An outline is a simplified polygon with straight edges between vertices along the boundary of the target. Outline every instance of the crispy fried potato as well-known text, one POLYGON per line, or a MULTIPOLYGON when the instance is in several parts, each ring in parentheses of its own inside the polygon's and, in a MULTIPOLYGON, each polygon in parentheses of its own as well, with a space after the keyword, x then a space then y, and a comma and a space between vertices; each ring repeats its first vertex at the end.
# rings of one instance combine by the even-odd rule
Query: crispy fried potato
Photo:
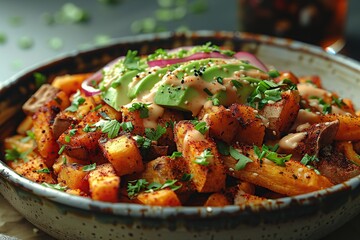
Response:
POLYGON ((360 117, 352 115, 329 114, 328 114, 320 116, 320 121, 323 122, 329 122, 337 120, 339 120, 339 129, 335 137, 335 140, 346 141, 356 141, 360 140, 360 117))
POLYGON ((223 164, 219 156, 215 143, 212 139, 196 130, 193 124, 188 121, 181 121, 175 125, 175 141, 179 151, 181 151, 183 156, 184 162, 193 176, 192 180, 198 192, 217 192, 225 187, 225 172, 223 164), (197 163, 194 161, 202 155, 206 150, 210 152, 211 156, 205 159, 205 164, 203 165, 197 163))
POLYGON ((289 130, 291 126, 294 122, 297 116, 298 112, 300 108, 299 102, 300 102, 299 92, 294 90, 290 90, 282 93, 282 100, 271 104, 266 104, 264 108, 259 111, 259 114, 269 121, 266 127, 266 136, 269 138, 276 138, 276 139, 280 138, 283 134, 289 130))
POLYGON ((137 200, 142 204, 153 206, 181 206, 181 203, 175 192, 171 190, 165 189, 161 190, 160 190, 153 192, 143 192, 137 195, 137 200))
POLYGON ((80 74, 75 74, 69 75, 57 76, 53 81, 51 85, 63 91, 69 95, 76 92, 77 90, 81 88, 81 85, 84 80, 92 76, 92 73, 82 73, 80 74))
POLYGON ((60 183, 61 183, 71 189, 78 189, 84 192, 88 193, 89 191, 89 184, 87 180, 87 178, 88 172, 82 170, 83 165, 73 164, 62 164, 59 171, 57 180, 59 184, 60 183))
POLYGON ((102 150, 104 155, 113 166, 119 176, 129 174, 142 172, 144 168, 140 151, 137 146, 136 141, 127 135, 123 135, 114 139, 110 139, 105 142, 100 142, 100 146, 102 150))
POLYGON ((311 192, 329 187, 333 185, 326 177, 316 174, 314 170, 308 168, 299 162, 292 160, 287 161, 284 167, 276 164, 266 159, 259 161, 252 147, 243 147, 238 149, 240 151, 254 161, 253 162, 249 162, 244 169, 239 170, 235 170, 236 160, 230 156, 223 156, 224 162, 228 169, 228 174, 239 179, 261 186, 276 192, 290 196, 311 192))
POLYGON ((242 105, 238 104, 234 104, 230 106, 230 110, 233 116, 233 117, 237 119, 240 125, 237 129, 238 130, 229 128, 229 130, 234 131, 236 134, 235 141, 241 143, 253 145, 254 144, 260 146, 263 142, 265 134, 265 126, 263 122, 258 115, 258 111, 249 106, 242 105))
POLYGON ((112 202, 118 202, 118 198, 120 185, 120 177, 116 175, 115 169, 113 167, 110 163, 106 163, 96 167, 96 169, 91 171, 88 176, 89 188, 92 199, 101 201, 112 202))
POLYGON ((35 137, 35 140, 37 144, 37 148, 40 154, 45 160, 48 167, 52 166, 55 160, 58 156, 59 147, 54 136, 52 128, 52 124, 57 114, 62 110, 63 110, 70 105, 67 95, 61 91, 56 95, 56 98, 52 100, 43 106, 39 108, 37 112, 33 115, 33 129, 35 137))
POLYGON ((199 119, 206 122, 209 127, 209 134, 210 136, 221 140, 228 143, 232 142, 232 141, 237 133, 239 127, 239 123, 236 118, 232 114, 231 110, 227 109, 223 106, 213 106, 209 108, 203 108, 200 114, 199 119))

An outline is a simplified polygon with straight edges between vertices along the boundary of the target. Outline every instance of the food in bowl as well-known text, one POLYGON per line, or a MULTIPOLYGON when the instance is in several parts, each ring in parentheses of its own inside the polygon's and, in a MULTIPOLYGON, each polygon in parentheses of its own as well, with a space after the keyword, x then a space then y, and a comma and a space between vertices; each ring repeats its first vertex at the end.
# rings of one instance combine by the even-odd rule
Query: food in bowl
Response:
POLYGON ((359 118, 351 101, 323 88, 321 80, 318 76, 296 76, 290 72, 279 72, 275 69, 269 68, 252 54, 245 52, 233 52, 208 43, 204 45, 170 50, 159 49, 152 54, 139 57, 136 51, 129 50, 126 56, 116 59, 94 74, 84 74, 59 76, 50 84, 45 84, 24 104, 23 109, 27 116, 18 128, 18 135, 7 138, 5 142, 7 164, 18 173, 31 180, 52 188, 101 201, 135 203, 158 206, 222 206, 234 204, 259 203, 285 196, 292 196, 323 189, 344 181, 359 174, 360 131, 359 118))

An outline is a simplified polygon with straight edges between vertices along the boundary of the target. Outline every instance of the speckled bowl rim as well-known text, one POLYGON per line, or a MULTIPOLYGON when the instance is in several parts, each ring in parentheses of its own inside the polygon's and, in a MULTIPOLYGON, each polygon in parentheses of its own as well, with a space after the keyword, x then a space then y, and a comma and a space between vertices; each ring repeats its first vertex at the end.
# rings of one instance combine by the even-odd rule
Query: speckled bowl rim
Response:
MULTIPOLYGON (((291 207, 294 202, 305 206, 315 204, 326 199, 328 197, 338 193, 342 194, 348 192, 350 196, 355 190, 360 191, 360 175, 326 189, 291 197, 284 197, 257 205, 250 204, 237 206, 238 205, 231 205, 223 207, 194 207, 190 206, 178 207, 164 207, 150 206, 128 203, 110 203, 92 200, 88 198, 71 195, 60 191, 45 187, 20 176, 6 165, 4 161, 0 161, 0 175, 7 181, 32 193, 37 196, 45 198, 55 202, 76 208, 122 216, 144 217, 165 219, 179 215, 184 216, 196 216, 200 218, 204 218, 228 215, 241 215, 245 209, 253 213, 270 212, 275 210, 279 210, 291 207)), ((255 41, 261 44, 270 45, 283 48, 294 51, 299 51, 311 54, 317 57, 322 58, 347 67, 360 72, 360 63, 343 55, 334 55, 327 53, 319 47, 288 39, 277 38, 269 36, 240 32, 225 32, 211 31, 204 30, 185 34, 190 37, 194 34, 201 37, 211 37, 220 35, 228 39, 239 38, 243 40, 255 41)), ((110 44, 105 46, 87 49, 86 51, 76 51, 64 54, 56 58, 50 60, 54 62, 60 61, 65 58, 71 58, 88 51, 110 47, 117 44, 131 41, 136 42, 147 41, 171 38, 175 34, 168 32, 157 34, 147 34, 120 38, 116 39, 110 44)), ((12 83, 29 71, 33 71, 49 62, 45 61, 44 63, 38 64, 22 71, 10 78, 6 83, 5 87, 11 87, 12 83)))

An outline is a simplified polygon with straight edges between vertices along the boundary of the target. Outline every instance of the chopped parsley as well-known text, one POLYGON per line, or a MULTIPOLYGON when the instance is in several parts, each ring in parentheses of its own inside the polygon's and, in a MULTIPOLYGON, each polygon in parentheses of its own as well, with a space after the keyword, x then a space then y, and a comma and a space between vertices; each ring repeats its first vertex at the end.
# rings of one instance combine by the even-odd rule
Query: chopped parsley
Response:
POLYGON ((56 184, 52 184, 44 182, 45 183, 40 184, 46 187, 61 191, 66 191, 67 189, 67 187, 66 186, 62 186, 60 183, 56 184))
POLYGON ((85 98, 84 98, 80 95, 80 91, 78 90, 74 95, 73 100, 70 106, 69 107, 65 109, 65 111, 74 112, 76 112, 77 111, 79 106, 83 104, 85 102, 85 98))
POLYGON ((151 145, 152 141, 149 139, 148 138, 137 135, 133 137, 134 139, 137 143, 140 148, 145 149, 149 149, 151 145))
POLYGON ((145 192, 152 192, 163 189, 168 188, 169 188, 174 191, 175 191, 182 187, 182 185, 176 185, 177 181, 178 180, 166 180, 164 184, 163 184, 156 182, 149 183, 146 179, 137 179, 139 180, 128 181, 127 191, 130 198, 132 198, 142 191, 145 190, 145 192))
POLYGON ((122 131, 131 132, 134 130, 134 126, 133 126, 132 122, 123 122, 120 124, 122 129, 124 130, 122 131))
POLYGON ((281 94, 281 90, 280 85, 277 84, 271 81, 265 80, 261 80, 263 81, 260 81, 255 89, 252 93, 248 98, 248 101, 251 107, 255 108, 260 109, 264 108, 265 105, 270 102, 276 102, 281 100, 282 99, 281 94))
POLYGON ((25 161, 28 161, 27 156, 30 151, 32 151, 32 149, 28 149, 30 150, 23 152, 19 152, 15 147, 11 149, 6 149, 5 152, 5 160, 8 161, 16 161, 21 159, 25 161))
POLYGON ((302 163, 304 165, 308 165, 313 162, 319 162, 319 160, 317 156, 316 155, 312 155, 312 156, 307 154, 306 153, 300 161, 300 163, 302 163))
POLYGON ((255 144, 254 147, 254 151, 260 161, 262 161, 263 158, 265 158, 271 161, 280 166, 285 166, 285 162, 289 160, 291 160, 290 159, 292 155, 291 154, 287 155, 282 155, 277 153, 278 145, 272 146, 274 147, 263 145, 261 149, 261 151, 255 144))
POLYGON ((209 129, 209 125, 208 127, 206 122, 199 121, 197 120, 192 120, 191 122, 193 123, 196 130, 198 131, 202 134, 205 134, 209 129))
POLYGON ((210 162, 213 158, 214 157, 211 152, 210 150, 212 149, 205 149, 200 155, 199 157, 198 155, 194 161, 196 163, 200 165, 206 166, 210 164, 210 162))
POLYGON ((138 55, 137 57, 138 51, 135 50, 135 51, 128 50, 127 54, 126 55, 123 63, 126 68, 130 70, 142 70, 142 68, 140 66, 140 58, 138 55))
POLYGON ((182 152, 180 152, 174 151, 170 157, 170 158, 174 159, 180 157, 182 157, 182 155, 183 157, 182 152))
POLYGON ((43 169, 36 170, 37 173, 45 173, 49 174, 50 172, 51 171, 47 168, 43 168, 43 169))
POLYGON ((40 88, 46 81, 46 76, 44 74, 37 72, 36 71, 33 75, 35 80, 35 84, 36 88, 40 88))
POLYGON ((342 108, 343 106, 347 106, 346 105, 342 98, 338 98, 334 96, 332 96, 332 104, 336 105, 340 108, 342 108))
POLYGON ((189 181, 193 178, 193 174, 184 173, 182 177, 181 176, 181 181, 185 181, 183 182, 189 181))
POLYGON ((96 125, 95 127, 93 127, 88 124, 87 123, 83 129, 83 131, 88 133, 89 132, 95 132, 97 129, 96 125))
POLYGON ((112 139, 113 138, 117 137, 119 133, 121 125, 118 121, 114 119, 112 120, 105 120, 101 119, 101 120, 94 124, 93 126, 100 127, 102 132, 102 133, 106 133, 108 134, 108 138, 112 139))
POLYGON ((219 152, 221 154, 225 156, 228 156, 230 153, 230 146, 226 143, 220 140, 216 140, 216 143, 217 149, 219 152))
POLYGON ((35 139, 35 135, 34 132, 30 131, 32 130, 27 130, 26 133, 28 135, 20 140, 22 143, 30 142, 28 141, 33 140, 35 139))
POLYGON ((138 110, 139 110, 140 114, 140 118, 145 118, 149 117, 149 111, 148 106, 152 104, 151 103, 145 104, 147 103, 132 103, 132 105, 129 109, 130 113, 131 112, 138 110))
POLYGON ((310 96, 309 99, 314 99, 318 101, 318 102, 322 107, 322 113, 326 114, 330 114, 332 112, 332 108, 331 104, 325 102, 323 98, 315 96, 310 96))
POLYGON ((231 156, 232 157, 236 160, 238 161, 235 166, 235 170, 239 170, 244 169, 249 162, 253 162, 253 160, 252 160, 246 156, 242 154, 237 150, 231 146, 230 147, 229 152, 231 156))
POLYGON ((91 171, 96 169, 96 163, 91 163, 93 164, 86 165, 82 167, 82 171, 86 172, 91 171))
POLYGON ((153 141, 157 141, 162 135, 166 133, 166 128, 161 126, 162 125, 157 125, 157 129, 145 128, 145 134, 147 138, 153 141))
POLYGON ((146 179, 137 179, 139 180, 128 181, 127 190, 128 196, 131 198, 135 196, 135 195, 139 193, 143 190, 147 188, 145 187, 149 184, 146 179))

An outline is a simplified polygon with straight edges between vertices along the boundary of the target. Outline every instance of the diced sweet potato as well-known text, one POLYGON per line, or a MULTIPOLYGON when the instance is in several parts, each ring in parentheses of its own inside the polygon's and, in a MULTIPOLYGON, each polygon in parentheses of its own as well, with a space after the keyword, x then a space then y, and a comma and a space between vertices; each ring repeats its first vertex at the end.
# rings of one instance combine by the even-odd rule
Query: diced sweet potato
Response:
POLYGON ((259 111, 259 114, 264 117, 269 121, 266 127, 266 136, 270 138, 280 138, 283 134, 289 130, 291 126, 294 122, 297 116, 300 107, 299 103, 300 99, 298 91, 290 90, 282 93, 282 100, 270 104, 266 104, 264 108, 259 111))
POLYGON ((339 128, 336 135, 335 140, 348 141, 356 141, 360 140, 360 118, 359 116, 349 115, 331 114, 327 114, 327 115, 320 116, 320 122, 329 122, 339 120, 339 128))
POLYGON ((198 192, 217 192, 225 187, 225 171, 214 141, 209 137, 204 135, 197 130, 191 122, 187 121, 181 121, 175 125, 175 141, 179 151, 181 151, 183 156, 184 162, 193 176, 192 180, 198 192), (201 158, 201 156, 205 151, 209 152, 210 156, 206 158, 203 164, 196 163, 196 159, 201 158))
POLYGON ((265 125, 261 119, 258 115, 258 111, 253 108, 252 107, 238 104, 233 104, 230 108, 231 113, 233 117, 237 119, 239 123, 239 127, 234 130, 230 128, 230 130, 235 132, 236 134, 235 140, 240 143, 252 145, 261 145, 263 142, 265 134, 265 125))
POLYGON ((120 178, 116 174, 115 170, 110 163, 100 165, 95 168, 97 169, 90 171, 88 179, 90 192, 92 199, 101 201, 112 202, 117 202, 119 198, 120 178))
POLYGON ((236 118, 232 115, 231 110, 226 109, 224 106, 213 106, 210 108, 203 108, 200 114, 199 119, 206 122, 209 127, 209 134, 210 136, 218 139, 228 143, 231 143, 237 133, 239 127, 239 123, 236 118))
POLYGON ((211 194, 205 203, 204 206, 216 207, 220 207, 228 205, 231 205, 231 203, 224 194, 220 193, 214 193, 212 194, 211 194))
POLYGON ((84 192, 88 192, 89 187, 88 185, 87 176, 88 172, 82 170, 82 166, 77 164, 63 164, 60 169, 60 170, 58 174, 58 179, 57 179, 59 183, 63 183, 66 186, 71 189, 79 189, 84 192))
POLYGON ((131 122, 134 127, 134 129, 132 132, 132 134, 137 135, 144 135, 145 129, 144 124, 144 120, 140 117, 140 113, 138 110, 134 111, 130 111, 128 107, 124 106, 122 108, 121 106, 122 118, 122 122, 131 122))
POLYGON ((188 172, 187 166, 183 164, 184 160, 180 158, 173 159, 167 156, 163 156, 149 162, 145 164, 145 169, 141 174, 141 178, 146 179, 150 183, 155 182, 163 184, 168 180, 178 180, 182 187, 176 191, 180 193, 188 191, 194 191, 194 186, 192 185, 192 181, 181 181, 184 174, 188 172))
POLYGON ((35 136, 35 140, 37 144, 37 148, 40 154, 46 161, 47 166, 52 166, 53 162, 58 156, 59 147, 54 136, 52 128, 52 124, 56 116, 60 111, 65 109, 70 104, 66 94, 60 91, 56 96, 57 97, 44 105, 45 106, 40 107, 33 117, 33 125, 34 123, 33 131, 35 136))
POLYGON ((143 167, 142 157, 136 143, 136 141, 127 135, 123 135, 116 138, 110 139, 105 142, 100 142, 100 146, 102 150, 104 155, 113 166, 119 176, 128 174, 137 173, 143 171, 144 165, 143 167))
POLYGON ((52 184, 56 183, 55 179, 54 179, 52 174, 47 171, 43 170, 48 168, 44 158, 34 152, 30 152, 32 153, 27 154, 26 159, 20 159, 16 161, 9 161, 8 164, 14 171, 28 179, 35 182, 42 183, 44 182, 52 184))
POLYGON ((146 205, 155 206, 181 206, 181 203, 175 192, 171 190, 165 189, 161 190, 160 190, 153 192, 143 192, 137 195, 137 200, 141 203, 146 205))
POLYGON ((92 73, 83 73, 79 74, 75 74, 69 75, 58 76, 53 80, 52 85, 53 86, 59 89, 60 89, 69 95, 74 93, 79 89, 81 89, 81 85, 84 80, 90 77, 91 77, 92 73))

